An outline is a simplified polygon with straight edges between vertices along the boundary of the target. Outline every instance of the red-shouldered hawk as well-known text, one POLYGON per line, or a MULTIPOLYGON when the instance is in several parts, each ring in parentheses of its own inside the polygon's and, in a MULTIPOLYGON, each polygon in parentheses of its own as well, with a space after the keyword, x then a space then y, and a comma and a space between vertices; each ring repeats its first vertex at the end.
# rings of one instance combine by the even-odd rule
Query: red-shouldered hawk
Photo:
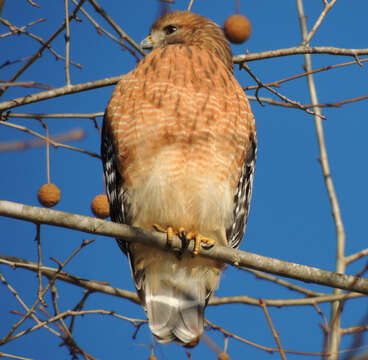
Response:
MULTIPOLYGON (((142 47, 154 49, 137 66, 134 70, 123 77, 115 89, 106 110, 102 136, 102 155, 112 220, 142 228, 167 231, 169 240, 172 232, 178 234, 184 242, 193 238, 198 248, 200 242, 238 248, 244 234, 251 196, 256 154, 256 134, 254 118, 244 91, 234 77, 231 50, 221 28, 208 19, 190 12, 177 11, 164 15, 152 25, 149 37, 142 42, 142 47)), ((162 344, 175 341, 183 345, 195 345, 203 331, 204 308, 217 285, 223 264, 187 253, 179 254, 135 243, 128 244, 118 240, 121 249, 128 255, 136 288, 149 320, 150 330, 162 344)))

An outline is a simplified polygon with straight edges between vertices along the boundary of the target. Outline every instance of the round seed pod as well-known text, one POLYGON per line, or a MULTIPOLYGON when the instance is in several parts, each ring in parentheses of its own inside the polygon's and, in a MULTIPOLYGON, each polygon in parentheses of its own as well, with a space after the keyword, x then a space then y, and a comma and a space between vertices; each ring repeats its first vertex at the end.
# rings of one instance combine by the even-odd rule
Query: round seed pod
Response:
POLYGON ((229 355, 225 352, 222 352, 218 354, 218 360, 227 360, 229 359, 229 355))
POLYGON ((59 201, 61 196, 61 192, 59 188, 54 184, 50 183, 48 183, 41 186, 38 192, 38 199, 41 204, 46 207, 52 207, 56 205, 59 201))
POLYGON ((150 355, 149 360, 157 360, 157 357, 154 355, 150 355))
POLYGON ((105 194, 101 194, 96 196, 93 200, 91 204, 91 209, 93 213, 97 218, 104 219, 110 216, 110 212, 108 200, 106 195, 105 194))
POLYGON ((227 18, 224 25, 224 31, 226 36, 229 41, 235 44, 240 44, 246 41, 250 37, 252 28, 249 19, 242 15, 238 14, 234 14, 227 18))

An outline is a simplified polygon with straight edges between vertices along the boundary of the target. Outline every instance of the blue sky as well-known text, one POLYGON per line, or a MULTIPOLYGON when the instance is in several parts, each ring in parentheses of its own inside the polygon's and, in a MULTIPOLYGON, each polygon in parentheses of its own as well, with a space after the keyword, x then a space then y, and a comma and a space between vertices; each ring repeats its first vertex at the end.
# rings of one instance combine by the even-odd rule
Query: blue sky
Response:
MULTIPOLYGON (((299 110, 260 104, 251 101, 257 124, 259 147, 252 205, 246 236, 240 249, 268 256, 331 270, 335 268, 335 228, 318 158, 319 154, 313 116, 299 110)), ((338 196, 346 233, 346 254, 350 255, 366 247, 366 214, 368 173, 366 163, 368 122, 366 100, 337 108, 329 108, 322 110, 327 119, 323 123, 332 176, 338 196)), ((147 359, 150 352, 151 337, 146 325, 140 330, 136 340, 131 340, 135 328, 129 323, 103 315, 91 315, 76 319, 74 336, 82 348, 98 359, 147 359)), ((71 66, 72 85, 127 73, 136 65, 134 58, 106 36, 100 36, 84 16, 80 15, 81 23, 71 22, 71 59, 83 65, 83 71, 71 66)), ((91 216, 90 205, 92 198, 103 191, 102 167, 99 160, 70 150, 51 148, 51 180, 61 188, 62 199, 55 209, 91 216)), ((240 11, 252 21, 253 33, 247 44, 233 46, 233 54, 250 53, 299 45, 301 37, 295 1, 260 1, 241 1, 240 11)), ((25 151, 0 152, 1 175, 0 199, 38 206, 37 189, 47 181, 45 147, 25 151)), ((65 270, 81 277, 107 282, 114 286, 134 291, 127 261, 112 238, 94 237, 96 241, 78 254, 65 270)), ((355 0, 354 4, 338 1, 312 39, 311 45, 350 48, 366 48, 366 20, 368 5, 367 0, 355 0)), ((270 313, 284 349, 318 352, 322 350, 323 334, 319 324, 323 320, 312 306, 269 308, 270 313)), ((276 347, 262 309, 247 305, 223 305, 206 309, 208 319, 249 340, 265 346, 276 347)), ((323 103, 335 102, 367 94, 367 66, 353 65, 320 73, 315 78, 319 100, 323 103)), ((31 27, 30 31, 46 40, 63 21, 64 1, 39 0, 40 10, 23 0, 7 0, 1 16, 19 27, 45 16, 47 21, 31 27)), ((139 43, 147 35, 151 24, 159 13, 158 3, 153 0, 136 1, 100 1, 103 7, 125 32, 139 43)), ((114 87, 112 86, 41 102, 13 109, 14 113, 77 113, 103 112, 114 87)), ((273 299, 300 298, 300 295, 236 269, 228 268, 223 275, 217 296, 247 295, 258 298, 273 299)), ((0 217, 0 253, 37 261, 35 225, 0 217)), ((68 349, 59 347, 60 339, 43 329, 1 347, 0 351, 34 359, 68 359, 68 349)), ((41 231, 44 265, 56 267, 50 256, 64 261, 83 239, 92 239, 88 234, 42 225, 41 231)), ((252 62, 248 65, 263 82, 270 82, 300 73, 303 69, 304 57, 300 55, 252 62)), ((19 81, 36 81, 56 88, 65 85, 64 63, 46 51, 42 57, 20 77, 19 81)), ((99 135, 92 121, 85 119, 47 119, 50 135, 57 134, 81 127, 87 132, 84 140, 70 144, 98 153, 100 145, 99 135)), ((30 307, 35 300, 38 281, 34 273, 1 265, 0 271, 30 307)), ((0 39, 0 64, 28 56, 36 52, 40 45, 35 40, 21 35, 0 39)), ((142 308, 125 300, 94 293, 87 300, 85 309, 108 309, 130 317, 145 318, 142 308)), ((220 24, 235 11, 235 1, 196 1, 192 10, 210 18, 220 24)), ((7 288, 0 285, 0 337, 4 336, 19 318, 8 310, 23 311, 7 288)), ((231 339, 227 350, 233 359, 246 358, 268 359, 280 357, 231 339)), ((367 312, 366 299, 352 300, 345 305, 342 320, 342 327, 357 325, 367 312)), ((310 103, 306 78, 283 84, 278 90, 286 96, 302 103, 310 103)), ((81 289, 58 282, 60 310, 74 307, 83 295, 81 289)), ((158 345, 155 349, 158 359, 188 359, 183 349, 174 344, 168 346, 158 345)), ((0 142, 34 139, 31 135, 1 125, 0 142)), ((322 0, 308 0, 304 4, 309 30, 322 9, 322 0)), ((313 68, 350 61, 348 57, 320 55, 312 55, 313 68)), ((217 356, 205 343, 190 351, 194 359, 213 359, 217 356)), ((12 87, 3 95, 3 101, 43 90, 12 87)), ((41 124, 33 119, 10 119, 10 121, 44 134, 41 124)), ((0 80, 8 80, 22 64, 16 64, 0 69, 0 80)), ((246 72, 236 70, 236 76, 243 86, 255 84, 246 72)), ((65 44, 62 34, 52 44, 53 49, 64 56, 65 44)), ((113 33, 104 20, 87 4, 86 9, 100 24, 113 33)), ((206 333, 222 349, 224 337, 217 332, 211 331, 206 333)), ((355 275, 364 265, 363 259, 348 267, 347 272, 355 275)), ((353 341, 351 334, 343 337, 341 349, 349 348, 353 341)), ((328 294, 332 289, 293 282, 328 294)), ((186 9, 188 1, 178 0, 172 9, 186 9)), ((320 304, 321 310, 329 317, 329 304, 320 304)), ((260 90, 260 96, 273 97, 265 90, 260 90)), ((303 356, 289 354, 287 359, 299 359, 303 356)), ((0 35, 9 31, 0 24, 0 35)), ((34 325, 30 319, 21 329, 34 325)))

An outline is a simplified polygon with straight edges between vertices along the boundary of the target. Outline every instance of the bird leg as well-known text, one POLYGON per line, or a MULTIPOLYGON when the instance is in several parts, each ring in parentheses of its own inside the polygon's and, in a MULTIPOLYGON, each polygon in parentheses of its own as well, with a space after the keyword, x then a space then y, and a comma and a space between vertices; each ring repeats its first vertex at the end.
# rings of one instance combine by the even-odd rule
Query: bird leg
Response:
POLYGON ((211 247, 215 244, 215 240, 203 236, 196 231, 191 231, 187 233, 183 227, 179 228, 179 230, 176 230, 169 226, 165 228, 157 224, 152 225, 156 231, 162 232, 167 234, 167 247, 171 247, 173 240, 173 236, 176 235, 179 237, 182 242, 182 247, 179 253, 179 259, 187 249, 189 245, 190 241, 194 241, 194 248, 192 254, 194 256, 198 255, 201 243, 211 247))

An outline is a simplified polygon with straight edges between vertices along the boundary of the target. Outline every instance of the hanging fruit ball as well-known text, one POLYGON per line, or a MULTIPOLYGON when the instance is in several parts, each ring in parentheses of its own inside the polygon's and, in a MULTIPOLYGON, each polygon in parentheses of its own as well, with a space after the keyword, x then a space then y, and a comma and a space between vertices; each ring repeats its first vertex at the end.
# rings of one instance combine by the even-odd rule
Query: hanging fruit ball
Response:
POLYGON ((110 216, 110 213, 108 200, 106 195, 105 194, 101 194, 96 196, 93 200, 91 205, 91 209, 94 215, 99 218, 104 219, 110 216))
POLYGON ((150 355, 149 360, 157 360, 157 357, 154 355, 150 355))
POLYGON ((46 207, 52 207, 56 205, 59 201, 61 196, 61 192, 59 188, 54 184, 50 183, 48 183, 41 186, 38 192, 38 199, 41 204, 46 207))
POLYGON ((225 352, 222 352, 218 354, 218 360, 227 360, 229 359, 229 355, 225 352))
POLYGON ((250 37, 251 33, 251 24, 249 20, 245 16, 238 14, 234 14, 227 18, 224 25, 224 31, 226 36, 229 41, 235 44, 240 44, 246 41, 250 37))

